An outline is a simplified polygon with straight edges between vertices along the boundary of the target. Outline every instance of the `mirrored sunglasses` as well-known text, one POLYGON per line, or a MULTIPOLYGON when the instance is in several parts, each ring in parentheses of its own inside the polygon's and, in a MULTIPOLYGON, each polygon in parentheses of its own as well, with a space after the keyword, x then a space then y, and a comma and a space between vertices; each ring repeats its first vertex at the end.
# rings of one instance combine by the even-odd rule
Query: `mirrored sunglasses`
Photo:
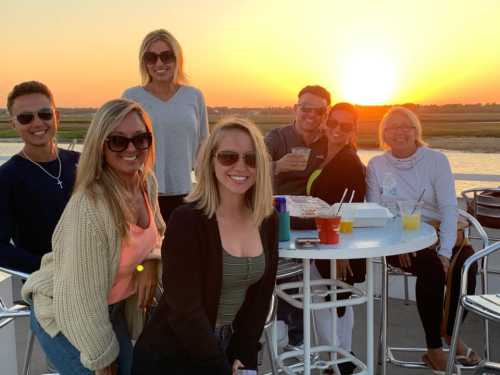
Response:
POLYGON ((175 55, 173 51, 164 51, 158 54, 157 53, 148 51, 144 53, 143 58, 144 62, 149 65, 157 64, 156 63, 159 57, 159 59, 163 62, 161 63, 167 64, 175 61, 176 59, 175 55))
POLYGON ((329 119, 326 124, 328 128, 333 129, 339 126, 341 131, 345 133, 348 133, 354 130, 355 124, 351 123, 349 123, 339 122, 333 119, 329 119))
POLYGON ((145 150, 150 148, 152 144, 152 133, 146 132, 131 137, 131 138, 119 135, 111 135, 107 137, 106 142, 109 149, 114 152, 120 152, 125 151, 128 147, 131 142, 137 150, 145 150))
POLYGON ((251 168, 256 168, 256 154, 253 152, 240 154, 240 153, 233 151, 218 151, 215 156, 217 160, 221 165, 225 166, 229 166, 233 165, 239 161, 240 157, 242 157, 246 165, 251 168))
POLYGON ((49 121, 53 119, 54 113, 53 115, 53 110, 50 108, 42 108, 35 112, 23 112, 15 116, 16 119, 19 124, 23 125, 27 125, 34 121, 35 115, 38 116, 39 119, 43 121, 49 121))

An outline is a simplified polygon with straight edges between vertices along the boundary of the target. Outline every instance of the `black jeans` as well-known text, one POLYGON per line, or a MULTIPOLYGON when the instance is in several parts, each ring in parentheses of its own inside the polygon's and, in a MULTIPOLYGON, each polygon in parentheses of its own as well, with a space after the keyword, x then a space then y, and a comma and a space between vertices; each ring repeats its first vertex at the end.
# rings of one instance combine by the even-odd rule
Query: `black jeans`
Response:
MULTIPOLYGON (((461 271, 464 261, 475 252, 469 244, 462 247, 454 247, 448 274, 448 282, 446 281, 442 264, 435 249, 428 248, 417 252, 415 258, 411 257, 411 266, 407 268, 402 267, 397 256, 392 256, 387 258, 388 263, 394 266, 416 275, 416 301, 419 314, 425 332, 427 347, 433 349, 442 348, 441 333, 441 327, 443 323, 447 335, 451 336, 455 319, 460 291, 461 271), (447 296, 445 304, 445 284, 447 296)), ((468 294, 475 293, 477 265, 473 265, 468 274, 468 294)))

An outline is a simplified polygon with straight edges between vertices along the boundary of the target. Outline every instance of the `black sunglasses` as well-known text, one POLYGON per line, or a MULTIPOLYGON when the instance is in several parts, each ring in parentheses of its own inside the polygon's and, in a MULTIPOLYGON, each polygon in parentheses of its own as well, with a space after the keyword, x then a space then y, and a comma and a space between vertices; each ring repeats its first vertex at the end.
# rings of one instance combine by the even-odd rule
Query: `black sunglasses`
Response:
POLYGON ((307 107, 300 105, 299 106, 300 110, 305 113, 313 113, 318 116, 322 116, 327 112, 327 108, 321 107, 307 107))
POLYGON ((18 122, 22 125, 27 125, 34 121, 35 115, 38 116, 39 119, 43 121, 49 121, 53 119, 54 113, 53 115, 53 110, 50 108, 42 108, 35 112, 23 112, 15 116, 17 121, 18 122))
POLYGON ((341 131, 345 133, 349 133, 350 132, 354 129, 355 125, 356 124, 350 123, 338 122, 338 121, 331 119, 329 119, 326 124, 328 128, 333 129, 339 126, 341 131))
POLYGON ((167 64, 175 61, 176 57, 173 51, 164 51, 158 54, 157 53, 148 51, 149 52, 144 52, 143 59, 146 64, 151 65, 156 64, 158 58, 163 62, 161 63, 167 64))
POLYGON ((221 151, 217 152, 215 156, 217 160, 221 165, 225 166, 229 166, 233 165, 238 162, 241 156, 242 157, 246 165, 251 168, 256 168, 256 154, 253 152, 245 153, 241 154, 237 152, 228 150, 226 151, 221 151))
POLYGON ((128 147, 131 142, 137 150, 145 150, 150 148, 152 144, 152 133, 146 132, 134 136, 130 138, 124 136, 118 135, 111 135, 107 137, 106 142, 109 149, 114 152, 120 152, 125 151, 128 147))

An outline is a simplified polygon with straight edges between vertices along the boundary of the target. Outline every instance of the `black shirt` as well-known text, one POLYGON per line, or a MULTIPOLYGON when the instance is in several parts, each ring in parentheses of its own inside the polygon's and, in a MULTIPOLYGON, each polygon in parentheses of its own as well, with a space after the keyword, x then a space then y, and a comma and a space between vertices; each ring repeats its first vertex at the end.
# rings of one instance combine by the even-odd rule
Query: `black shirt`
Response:
MULTIPOLYGON (((71 194, 74 185, 79 154, 77 152, 59 149, 59 155, 61 162, 61 180, 63 185, 62 190, 56 180, 48 175, 38 166, 17 154, 12 157, 0 167, 0 266, 14 269, 28 273, 38 270, 43 255, 52 250, 51 243, 52 234, 71 194)), ((57 176, 59 172, 59 160, 38 163, 53 176, 57 176)))

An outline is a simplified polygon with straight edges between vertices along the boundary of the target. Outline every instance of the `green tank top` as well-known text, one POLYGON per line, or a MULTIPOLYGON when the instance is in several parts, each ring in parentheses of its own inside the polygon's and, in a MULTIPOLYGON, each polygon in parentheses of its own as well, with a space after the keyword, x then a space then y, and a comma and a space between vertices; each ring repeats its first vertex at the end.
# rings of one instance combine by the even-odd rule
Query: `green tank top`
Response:
POLYGON ((216 326, 218 327, 232 323, 244 301, 247 289, 261 278, 264 273, 265 267, 265 259, 264 252, 260 255, 256 257, 239 257, 233 256, 224 250, 223 253, 223 271, 222 286, 217 314, 216 326))

